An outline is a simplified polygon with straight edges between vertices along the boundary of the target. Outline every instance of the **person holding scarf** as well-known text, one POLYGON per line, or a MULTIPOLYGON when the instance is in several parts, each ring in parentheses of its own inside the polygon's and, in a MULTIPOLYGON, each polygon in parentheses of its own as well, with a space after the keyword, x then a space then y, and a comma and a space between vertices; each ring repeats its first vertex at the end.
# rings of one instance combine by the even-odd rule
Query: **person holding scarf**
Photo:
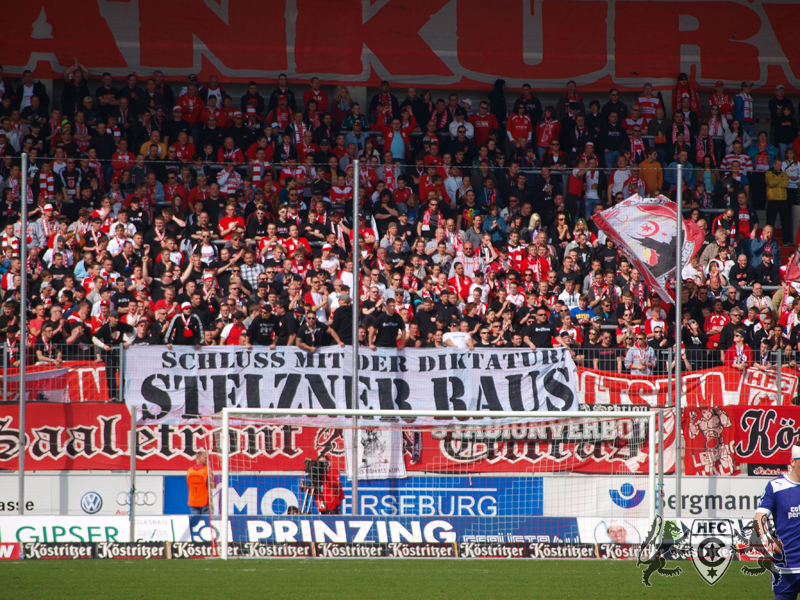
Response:
POLYGON ((641 332, 636 334, 636 342, 634 346, 627 351, 624 361, 625 368, 629 370, 631 374, 648 375, 652 375, 656 362, 656 358, 655 351, 647 343, 647 339, 645 334, 641 332))
POLYGON ((435 191, 431 190, 429 194, 427 209, 417 223, 417 235, 426 239, 433 239, 437 228, 444 228, 444 217, 438 209, 439 200, 435 196, 435 191))
POLYGON ((745 333, 743 329, 737 329, 734 333, 734 344, 725 351, 724 358, 725 367, 733 368, 743 372, 753 363, 753 354, 752 350, 748 345, 744 343, 745 337, 745 333))
POLYGON ((202 323, 199 317, 192 312, 192 305, 188 302, 184 302, 181 306, 181 312, 173 318, 166 332, 165 337, 166 345, 169 350, 172 350, 173 345, 188 346, 194 346, 195 350, 200 350, 204 337, 204 331, 202 323))
POLYGON ((699 95, 695 89, 688 84, 688 77, 686 73, 679 73, 677 85, 673 91, 672 104, 673 108, 680 106, 684 94, 688 95, 690 102, 690 109, 696 114, 698 119, 702 119, 702 110, 699 95))
POLYGON ((755 122, 754 109, 754 102, 751 94, 753 83, 752 81, 743 81, 741 85, 742 92, 737 95, 734 101, 734 118, 739 120, 744 130, 751 138, 754 137, 754 126, 755 122))

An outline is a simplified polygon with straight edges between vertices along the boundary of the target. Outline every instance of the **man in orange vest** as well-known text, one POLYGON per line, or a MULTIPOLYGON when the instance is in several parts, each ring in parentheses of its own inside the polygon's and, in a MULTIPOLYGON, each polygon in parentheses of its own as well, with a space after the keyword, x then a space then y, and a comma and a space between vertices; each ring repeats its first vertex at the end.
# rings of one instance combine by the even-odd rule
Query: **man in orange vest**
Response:
POLYGON ((209 480, 213 489, 214 479, 213 474, 207 465, 208 457, 206 450, 198 450, 196 454, 196 463, 190 467, 187 473, 188 495, 188 503, 191 515, 209 515, 209 480))

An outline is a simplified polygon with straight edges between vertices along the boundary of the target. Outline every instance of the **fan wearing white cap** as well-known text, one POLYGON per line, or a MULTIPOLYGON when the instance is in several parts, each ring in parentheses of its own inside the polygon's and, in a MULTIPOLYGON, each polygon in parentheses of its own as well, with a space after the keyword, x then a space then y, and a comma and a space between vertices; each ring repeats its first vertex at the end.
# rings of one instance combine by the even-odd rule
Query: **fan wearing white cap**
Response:
POLYGON ((326 242, 322 247, 322 256, 321 254, 322 261, 321 268, 331 274, 332 276, 340 270, 340 263, 338 257, 333 252, 333 246, 326 242))
POLYGON ((776 600, 797 599, 800 588, 800 446, 794 445, 791 449, 791 459, 789 471, 780 477, 770 481, 767 485, 755 515, 755 532, 760 535, 765 549, 772 555, 772 587, 776 600))
POLYGON ((181 312, 174 316, 167 330, 165 336, 166 347, 170 350, 172 350, 173 345, 186 346, 194 346, 195 350, 199 350, 204 339, 204 329, 200 318, 192 312, 192 306, 190 302, 183 302, 181 305, 181 312))

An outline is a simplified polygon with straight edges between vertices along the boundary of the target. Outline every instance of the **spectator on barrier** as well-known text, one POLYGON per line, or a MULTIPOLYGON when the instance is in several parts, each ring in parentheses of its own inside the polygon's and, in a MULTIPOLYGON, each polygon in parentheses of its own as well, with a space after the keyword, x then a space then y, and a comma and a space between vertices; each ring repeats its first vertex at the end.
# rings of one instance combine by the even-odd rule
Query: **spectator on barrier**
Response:
POLYGON ((379 347, 384 348, 403 348, 405 344, 405 325, 401 318, 395 311, 396 303, 393 298, 389 298, 384 303, 384 310, 375 319, 369 331, 369 345, 370 349, 375 350, 379 347))
POLYGON ((37 340, 34 348, 36 356, 36 364, 50 364, 56 366, 61 366, 62 362, 62 352, 53 341, 54 331, 54 327, 52 323, 46 321, 41 330, 41 334, 37 340))
POLYGON ((110 401, 115 401, 119 399, 119 389, 117 378, 121 361, 121 348, 128 348, 135 337, 134 330, 132 326, 120 321, 120 313, 115 310, 109 313, 107 321, 101 325, 92 337, 92 341, 97 350, 97 361, 104 363, 110 401))
POLYGON ((611 331, 606 330, 601 332, 599 345, 594 348, 591 367, 597 370, 619 373, 622 373, 623 358, 618 348, 613 343, 611 331))
MULTIPOLYGON (((339 347, 344 347, 344 343, 339 338, 338 333, 324 323, 318 323, 316 314, 309 310, 305 315, 305 320, 300 326, 297 333, 296 345, 301 349, 311 353, 315 353, 319 347, 326 345, 324 342, 324 336, 330 336, 339 347)), ((400 316, 394 315, 399 320, 400 316)))
POLYGON ((642 332, 636 335, 635 345, 626 352, 624 362, 625 368, 629 370, 632 374, 647 375, 651 375, 656 365, 656 360, 655 351, 647 345, 647 338, 642 332))
POLYGON ((459 321, 455 321, 451 323, 451 330, 443 335, 443 345, 450 347, 473 350, 475 346, 475 342, 469 332, 469 322, 465 320, 459 321))
POLYGON ((247 327, 244 326, 245 314, 244 312, 237 310, 233 315, 233 321, 224 327, 219 337, 219 345, 244 345, 240 339, 243 334, 246 338, 247 332, 247 327))
POLYGON ((746 369, 753 363, 753 353, 751 349, 745 342, 745 331, 740 328, 733 333, 733 345, 724 352, 724 362, 725 366, 731 367, 743 372, 746 369))
POLYGON ((195 460, 195 464, 190 467, 187 472, 188 498, 188 504, 191 515, 208 515, 210 506, 210 494, 216 487, 213 473, 208 466, 208 456, 207 451, 201 449, 196 452, 195 460))
POLYGON ((260 309, 260 314, 253 319, 247 330, 247 348, 252 349, 253 345, 260 346, 270 346, 271 350, 275 348, 276 334, 275 330, 277 325, 278 319, 273 313, 273 307, 269 304, 263 304, 260 309))
POLYGON ((183 302, 181 306, 181 312, 175 315, 172 319, 165 333, 165 342, 168 349, 172 350, 173 345, 186 346, 194 346, 195 350, 199 350, 205 338, 203 325, 199 317, 192 312, 192 304, 189 302, 183 302))

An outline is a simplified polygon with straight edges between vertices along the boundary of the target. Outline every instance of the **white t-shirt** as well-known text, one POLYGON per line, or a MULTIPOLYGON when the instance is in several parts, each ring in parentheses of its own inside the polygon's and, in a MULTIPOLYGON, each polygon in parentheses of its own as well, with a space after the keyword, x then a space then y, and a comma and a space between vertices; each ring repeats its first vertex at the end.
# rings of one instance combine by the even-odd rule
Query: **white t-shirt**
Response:
POLYGON ((794 161, 790 166, 788 161, 784 160, 782 164, 782 170, 787 173, 787 175, 789 178, 789 189, 798 189, 800 186, 800 163, 794 161))
MULTIPOLYGON (((593 199, 599 199, 599 169, 594 171, 588 171, 584 176, 586 187, 586 198, 593 199), (592 188, 593 185, 597 187, 592 188)), ((577 169, 572 173, 576 175, 577 169)))
POLYGON ((23 96, 18 110, 22 111, 31 104, 31 98, 34 94, 34 87, 33 83, 29 88, 27 85, 23 84, 23 96))
POLYGON ((471 337, 469 333, 465 332, 458 331, 456 332, 448 332, 443 335, 443 343, 448 340, 452 343, 458 348, 468 348, 467 343, 467 339, 471 337))
POLYGON ((570 295, 565 289, 558 297, 559 300, 563 301, 568 308, 570 309, 578 307, 578 299, 580 295, 576 290, 570 295))
POLYGON ((685 280, 697 280, 699 275, 703 273, 703 267, 699 265, 697 269, 692 264, 688 264, 683 267, 682 272, 682 278, 685 280))
POLYGON ((325 260, 323 259, 321 267, 324 270, 333 275, 339 270, 339 260, 335 255, 331 255, 329 259, 325 260))

